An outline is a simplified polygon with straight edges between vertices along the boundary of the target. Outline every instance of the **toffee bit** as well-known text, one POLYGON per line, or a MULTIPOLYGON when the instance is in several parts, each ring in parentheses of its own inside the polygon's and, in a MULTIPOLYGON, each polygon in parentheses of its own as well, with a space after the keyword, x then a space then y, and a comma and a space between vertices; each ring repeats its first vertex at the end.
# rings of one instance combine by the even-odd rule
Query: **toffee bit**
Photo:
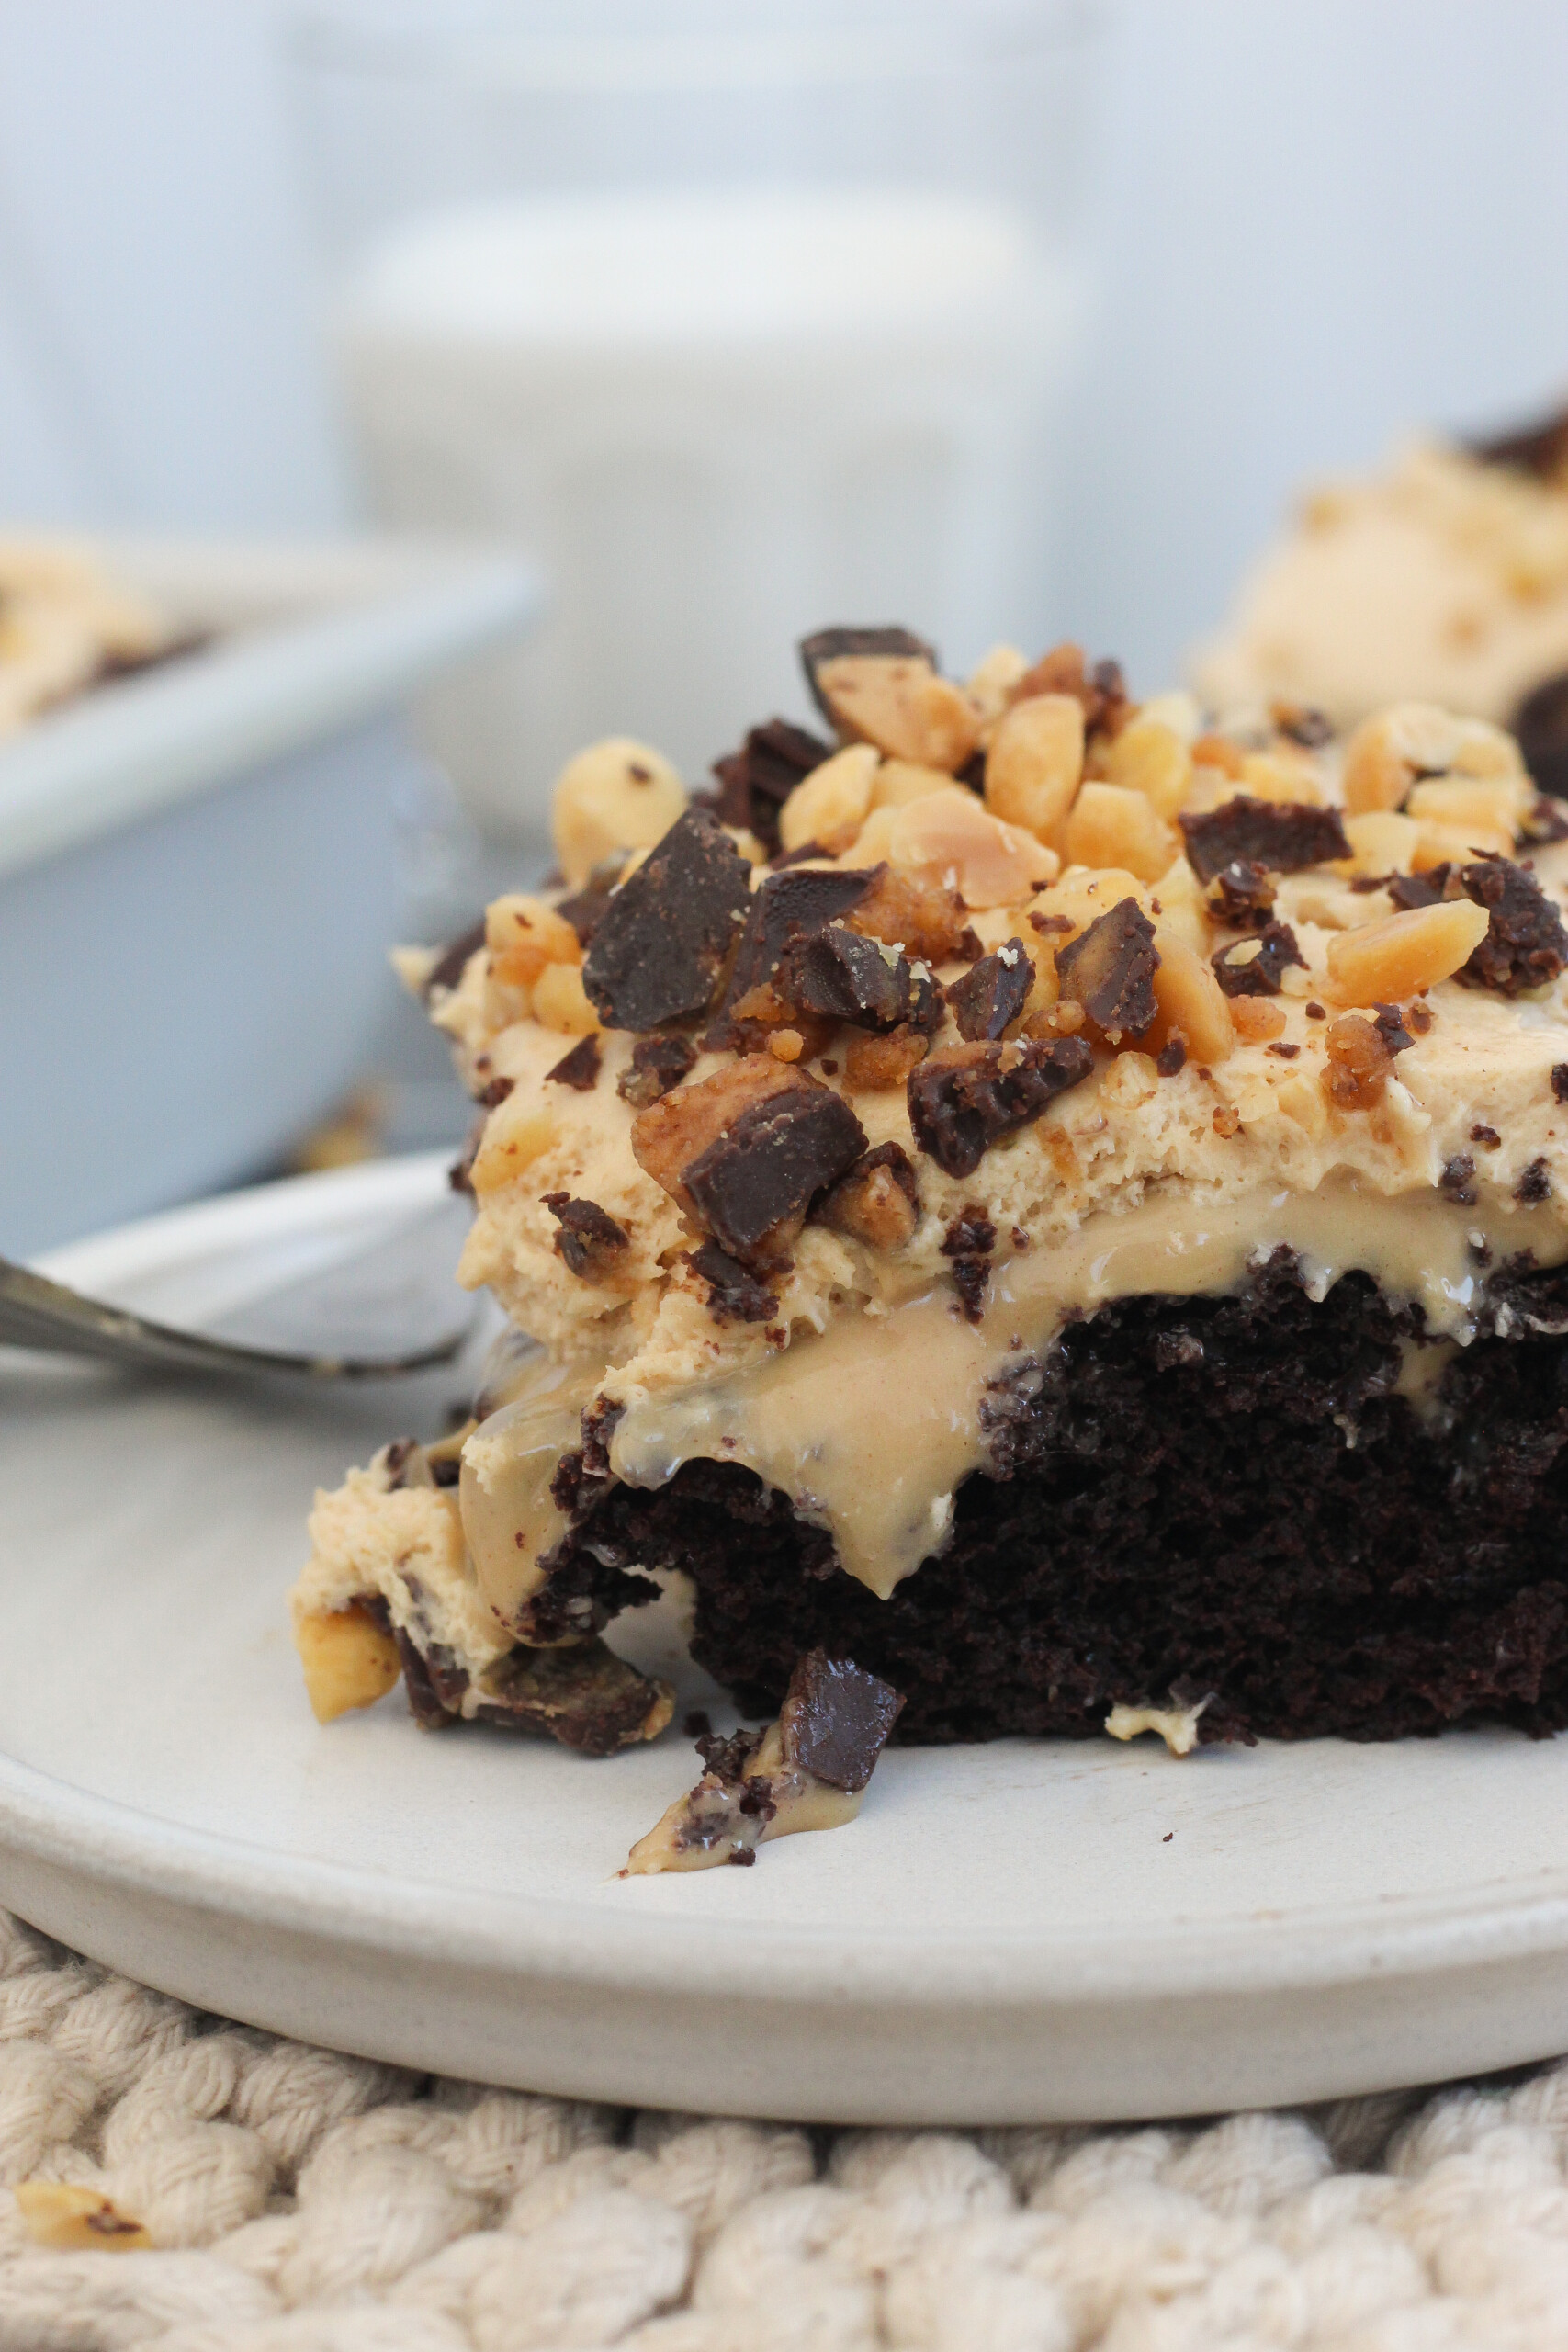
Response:
POLYGON ((681 1172, 683 1183, 697 1216, 726 1250, 743 1258, 780 1224, 804 1211, 814 1195, 840 1177, 866 1148, 866 1136, 849 1104, 832 1090, 811 1081, 772 1095, 744 1109, 727 1130, 681 1172))
POLYGON ((596 1086, 601 1069, 601 1049, 598 1035, 590 1032, 580 1039, 568 1054, 547 1072, 544 1082, 556 1082, 580 1091, 591 1091, 596 1086))
POLYGON ((824 718, 836 724, 836 714, 819 682, 819 673, 828 663, 850 658, 909 661, 925 664, 934 673, 939 665, 934 647, 899 626, 856 627, 834 626, 815 632, 799 640, 798 651, 809 692, 824 718))
POLYGON ((1438 1180, 1438 1189, 1445 1197, 1460 1205, 1474 1205, 1479 1193, 1474 1182, 1475 1162, 1470 1154, 1459 1154, 1450 1158, 1445 1165, 1438 1180))
POLYGON ((1039 1116, 1057 1096, 1080 1083, 1093 1069, 1093 1053, 1083 1038, 1070 1037, 1049 1043, 987 1044, 948 1048, 922 1063, 908 1079, 907 1092, 912 1128, 918 1147, 955 1180, 971 1175, 990 1146, 1039 1116))
POLYGON ((1240 1129, 1240 1114, 1234 1105, 1217 1105, 1213 1114, 1212 1125, 1214 1132, 1224 1139, 1233 1138, 1240 1129))
POLYGON ((919 1221, 919 1204, 916 1171, 906 1151, 895 1141, 888 1141, 863 1154, 813 1206, 810 1219, 857 1239, 873 1249, 889 1250, 903 1247, 913 1236, 919 1221))
POLYGON ((1325 1040, 1327 1060, 1323 1081, 1331 1101, 1343 1110, 1370 1110, 1381 1103, 1393 1060, 1390 1047, 1380 1027, 1360 1014, 1352 1012, 1340 1015, 1329 1027, 1325 1040))
POLYGON ((787 946, 808 939, 857 906, 886 869, 877 867, 861 871, 811 870, 772 874, 751 899, 742 933, 709 1043, 718 1049, 728 1044, 738 1005, 756 989, 772 985, 787 946))
POLYGON ((1023 1011, 1035 980, 1035 967, 1017 936, 973 965, 968 973, 948 986, 945 993, 961 1035, 970 1042, 998 1039, 1023 1011))
POLYGON ((1187 1040, 1183 1033, 1174 1029, 1156 1057, 1156 1070, 1161 1077, 1171 1078, 1179 1074, 1186 1065, 1188 1055, 1187 1040))
POLYGON ((1055 953, 1062 994, 1078 1002, 1112 1041, 1125 1034, 1140 1035, 1152 1024, 1158 1010, 1152 981, 1160 963, 1153 927, 1134 898, 1127 897, 1100 917, 1068 944, 1055 953))
POLYGON ((1486 986, 1510 997, 1554 980, 1568 964, 1568 938, 1558 910, 1530 875, 1510 859, 1482 859, 1462 867, 1459 878, 1466 896, 1488 911, 1489 930, 1456 977, 1468 983, 1486 986))
POLYGON ((1292 928, 1270 920, 1258 935, 1259 944, 1257 952, 1239 961, 1235 960, 1251 943, 1238 942, 1216 951, 1210 962, 1224 993, 1230 998, 1275 996, 1280 993, 1281 974, 1291 965, 1306 970, 1306 960, 1302 955, 1292 928))
POLYGON ((682 1035, 656 1034, 639 1038, 633 1046, 631 1060, 617 1080, 616 1094, 637 1110, 645 1109, 681 1084, 699 1058, 695 1045, 682 1035))
POLYGON ((779 1300, 746 1267, 711 1240, 689 1253, 688 1263, 708 1286, 708 1311, 715 1322, 768 1322, 775 1315, 779 1300))
POLYGON ((629 1235, 602 1206, 588 1199, 574 1199, 563 1191, 541 1195, 542 1204, 558 1221, 558 1229, 554 1238, 554 1249, 573 1274, 588 1282, 602 1281, 616 1254, 629 1247, 629 1235))
POLYGON ((1225 867, 1238 859, 1258 863, 1275 873, 1291 873, 1353 855, 1338 808, 1299 803, 1277 803, 1240 794, 1212 812, 1177 815, 1189 862, 1201 882, 1207 885, 1225 867))
MULTIPOLYGON (((844 1051, 844 1073, 847 1086, 852 1092, 887 1091, 906 1084, 911 1071, 924 1059, 930 1048, 930 1038, 924 1032, 906 1023, 886 1035, 863 1035, 850 1038, 844 1051)), ((822 1065, 825 1071, 833 1068, 826 1059, 822 1065)))
POLYGON ((1414 1046, 1415 1039, 1404 1021, 1400 1009, 1393 1005, 1378 1002, 1374 1006, 1374 1026, 1388 1055, 1392 1057, 1414 1046))
POLYGON ((781 1711, 780 1726, 785 1756, 817 1780, 852 1795, 863 1791, 903 1706, 903 1698, 889 1685, 847 1658, 831 1658, 818 1648, 801 1658, 794 1670, 781 1711))
POLYGON ((582 988, 605 1027, 648 1031, 701 1014, 710 1003, 750 901, 750 867, 716 819, 700 810, 688 808, 615 894, 596 929, 582 967, 582 988))
POLYGON ((1544 1157, 1537 1157, 1526 1167, 1514 1188, 1514 1198, 1518 1204, 1527 1205, 1542 1203, 1551 1197, 1551 1186, 1548 1162, 1544 1157))

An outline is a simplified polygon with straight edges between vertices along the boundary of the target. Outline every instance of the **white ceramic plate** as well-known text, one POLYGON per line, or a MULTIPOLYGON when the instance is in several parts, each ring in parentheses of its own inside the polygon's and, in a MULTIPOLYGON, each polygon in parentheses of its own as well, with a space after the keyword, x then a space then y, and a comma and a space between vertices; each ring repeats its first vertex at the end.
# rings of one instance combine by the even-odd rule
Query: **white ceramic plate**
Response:
MULTIPOLYGON (((311 1488, 402 1429, 436 1424, 457 1383, 354 1395, 162 1390, 0 1351, 0 1898, 47 1930, 140 1978, 233 2017, 357 2052, 501 2083, 644 2103, 831 2120, 988 2121, 1191 2112, 1326 2097, 1510 2064, 1568 2048, 1568 1745, 1493 1733, 1370 1748, 1326 1743, 1170 1759, 1152 1742, 894 1752, 883 1760, 857 1825, 768 1847, 755 1869, 619 1882, 625 1850, 693 1774, 682 1736, 604 1763, 485 1729, 419 1735, 397 1693, 369 1713, 318 1729, 305 1702, 283 1614, 311 1488)), ((440 1167, 425 1159, 309 1179, 183 1211, 54 1255, 51 1270, 167 1313, 233 1304, 232 1250, 291 1266, 434 1195, 440 1167)))

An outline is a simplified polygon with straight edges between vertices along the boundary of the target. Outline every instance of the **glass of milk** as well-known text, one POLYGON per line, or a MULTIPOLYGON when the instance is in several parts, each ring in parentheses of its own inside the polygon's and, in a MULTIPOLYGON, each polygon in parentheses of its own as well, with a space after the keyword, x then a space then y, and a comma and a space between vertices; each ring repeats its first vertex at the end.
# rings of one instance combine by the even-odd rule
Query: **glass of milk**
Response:
POLYGON ((1093 8, 1066 0, 895 0, 579 1, 469 18, 449 3, 427 21, 314 17, 296 36, 327 258, 327 322, 370 514, 396 527, 497 535, 525 544, 547 570, 553 609, 527 646, 448 693, 431 717, 435 743, 488 834, 518 839, 542 831, 552 775, 578 746, 605 733, 631 733, 663 750, 694 785, 752 722, 802 709, 794 639, 827 623, 899 621, 926 633, 958 671, 1001 636, 1036 650, 1051 609, 1054 464, 1088 300, 1080 206, 1098 30, 1093 8))

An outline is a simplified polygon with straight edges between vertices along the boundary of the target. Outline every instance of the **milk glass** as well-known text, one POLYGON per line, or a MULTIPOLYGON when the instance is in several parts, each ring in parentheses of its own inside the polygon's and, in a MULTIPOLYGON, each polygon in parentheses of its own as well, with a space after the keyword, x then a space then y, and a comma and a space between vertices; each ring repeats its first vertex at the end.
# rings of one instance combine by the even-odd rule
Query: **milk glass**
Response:
POLYGON ((471 808, 492 836, 537 831, 554 772, 581 743, 615 731, 653 742, 695 784, 750 722, 803 706, 793 640, 826 622, 898 620, 920 630, 959 669, 1002 635, 1034 648, 1051 611, 1052 510, 1063 398, 1081 340, 1087 293, 1080 200, 1097 28, 1084 6, 859 3, 604 7, 580 0, 569 10, 415 23, 315 17, 297 36, 327 266, 327 322, 368 513, 394 526, 498 535, 525 544, 546 567, 554 602, 529 645, 442 697, 432 728, 471 808))

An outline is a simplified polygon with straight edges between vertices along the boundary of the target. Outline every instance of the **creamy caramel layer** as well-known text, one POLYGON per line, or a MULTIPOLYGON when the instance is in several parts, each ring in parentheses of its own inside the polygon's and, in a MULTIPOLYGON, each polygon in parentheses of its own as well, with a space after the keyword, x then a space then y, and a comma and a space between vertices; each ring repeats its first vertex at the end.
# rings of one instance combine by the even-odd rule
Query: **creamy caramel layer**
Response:
MULTIPOLYGON (((987 1391, 1044 1351, 1069 1318, 1126 1296, 1224 1295, 1239 1290, 1251 1269, 1280 1245, 1297 1252, 1314 1299, 1349 1271, 1368 1272, 1389 1297, 1420 1306, 1433 1338, 1462 1346, 1473 1336, 1483 1248, 1497 1261, 1527 1250, 1544 1266, 1568 1259, 1568 1231, 1549 1209, 1459 1207, 1434 1193, 1386 1195, 1341 1179, 1309 1194, 1269 1187, 1237 1198, 1208 1200, 1187 1185, 1151 1189, 1138 1206, 1089 1219, 1078 1232, 996 1263, 979 1322, 962 1320, 945 1278, 879 1316, 856 1315, 708 1385, 630 1399, 610 1442, 610 1467, 627 1485, 656 1488, 694 1458, 739 1463, 787 1495, 802 1515, 831 1533, 842 1566, 883 1599, 946 1541, 958 1487, 986 1459, 982 1408, 987 1391)), ((577 1442, 577 1418, 604 1369, 540 1363, 521 1392, 467 1441, 462 1486, 463 1521, 481 1586, 492 1607, 508 1620, 539 1582, 538 1559, 565 1528, 547 1489, 558 1456, 577 1442)), ((1400 1386, 1419 1391, 1422 1378, 1407 1364, 1400 1386)))

